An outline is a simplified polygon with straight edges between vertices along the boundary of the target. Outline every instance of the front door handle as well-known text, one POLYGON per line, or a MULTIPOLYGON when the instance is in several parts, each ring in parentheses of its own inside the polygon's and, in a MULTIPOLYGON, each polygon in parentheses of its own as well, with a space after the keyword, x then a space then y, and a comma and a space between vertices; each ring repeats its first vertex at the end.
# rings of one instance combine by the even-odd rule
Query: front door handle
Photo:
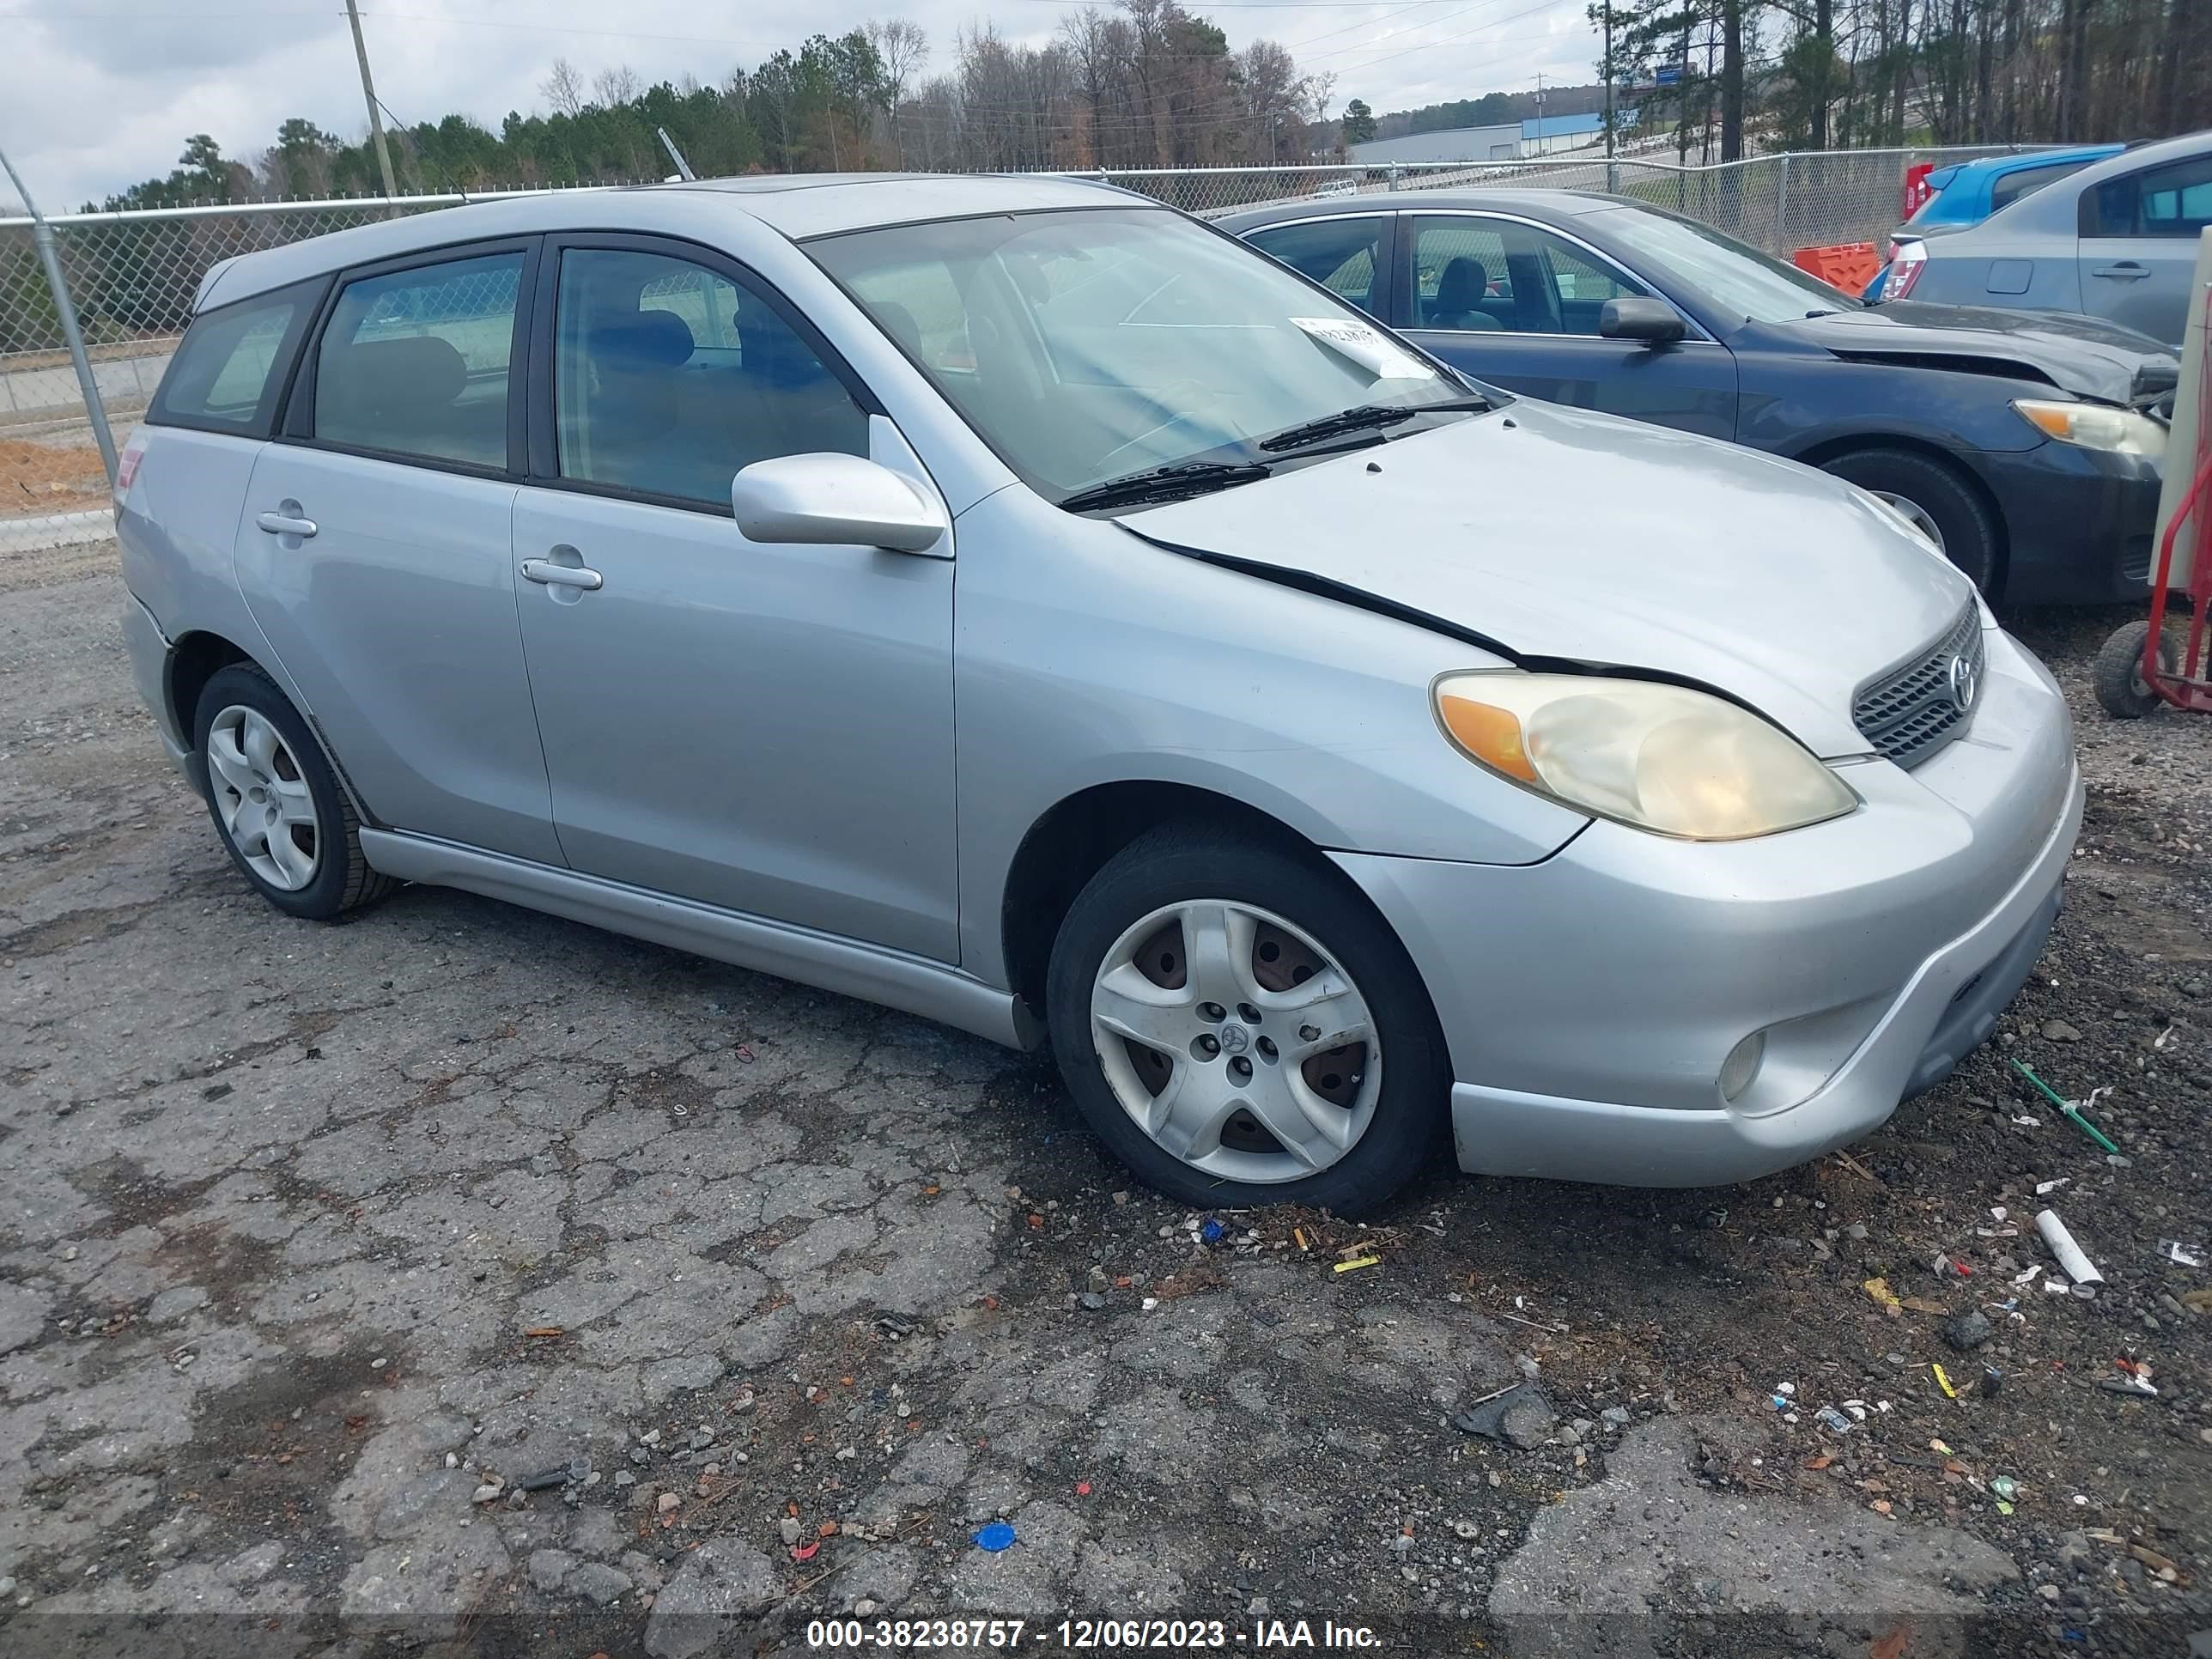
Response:
POLYGON ((558 563, 547 560, 530 559, 523 562, 520 568, 524 579, 543 585, 597 591, 604 585, 600 572, 590 568, 558 563))
POLYGON ((2136 262, 2129 261, 2093 269, 2092 275, 2100 277, 2127 281, 2130 281, 2147 277, 2151 274, 2146 267, 2136 262))
POLYGON ((257 525, 263 532, 277 535, 289 535, 304 538, 314 537, 318 532, 318 526, 313 520, 290 514, 276 512, 264 512, 258 515, 257 525))

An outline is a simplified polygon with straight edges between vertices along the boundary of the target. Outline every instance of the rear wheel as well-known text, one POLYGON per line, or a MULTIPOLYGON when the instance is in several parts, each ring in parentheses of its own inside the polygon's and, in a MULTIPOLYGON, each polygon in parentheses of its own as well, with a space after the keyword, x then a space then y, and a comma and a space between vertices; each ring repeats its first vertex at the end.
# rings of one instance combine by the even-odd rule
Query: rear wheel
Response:
POLYGON ((359 846, 357 819, 306 722, 265 673, 252 665, 236 664, 220 670, 205 684, 196 710, 194 733, 211 817, 231 860, 264 899, 289 915, 325 921, 380 897, 398 884, 370 870, 359 846))
MULTIPOLYGON (((2145 651, 2150 629, 2148 620, 2125 625, 2110 636, 2099 652, 2093 667, 2093 683, 2098 702, 2113 719, 2137 720, 2155 711, 2163 701, 2143 678, 2145 651)), ((2171 642, 2161 638, 2158 659, 2161 669, 2171 671, 2175 658, 2171 642)))
POLYGON ((1107 864, 1075 899, 1055 943, 1048 980, 1048 1014, 1055 1054, 1075 1103, 1109 1148, 1151 1186, 1185 1202, 1235 1206, 1292 1201, 1356 1213, 1378 1206, 1422 1167, 1438 1142, 1451 1076, 1425 988, 1395 935, 1336 870, 1243 832, 1174 826, 1146 835, 1107 864))
POLYGON ((1912 451, 1872 447, 1838 456, 1824 464, 1823 470, 1868 489, 1902 514, 1985 594, 1994 594, 2000 564, 2000 536, 1995 516, 1976 489, 1948 464, 1912 451))

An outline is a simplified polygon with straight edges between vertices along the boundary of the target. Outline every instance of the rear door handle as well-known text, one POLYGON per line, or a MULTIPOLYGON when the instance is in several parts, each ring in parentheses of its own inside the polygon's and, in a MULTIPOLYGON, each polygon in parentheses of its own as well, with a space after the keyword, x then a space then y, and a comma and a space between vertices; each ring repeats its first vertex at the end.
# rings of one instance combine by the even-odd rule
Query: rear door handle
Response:
POLYGON ((314 537, 318 532, 318 525, 311 519, 276 512, 264 512, 258 516, 257 524, 263 532, 277 535, 289 535, 305 538, 314 537))
POLYGON ((2137 263, 2130 261, 2093 269, 2092 273, 2095 276, 2121 280, 2134 280, 2146 277, 2150 275, 2148 269, 2137 263))
POLYGON ((520 569, 525 579, 538 584, 595 591, 604 586, 600 572, 590 568, 553 562, 547 560, 530 559, 522 562, 520 569))

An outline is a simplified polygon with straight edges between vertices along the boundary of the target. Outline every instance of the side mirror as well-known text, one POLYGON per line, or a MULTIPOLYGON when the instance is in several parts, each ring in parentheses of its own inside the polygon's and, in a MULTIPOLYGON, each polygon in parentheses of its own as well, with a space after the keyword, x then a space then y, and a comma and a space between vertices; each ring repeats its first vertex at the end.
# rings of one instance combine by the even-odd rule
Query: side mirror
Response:
POLYGON ((738 531, 749 540, 764 543, 871 546, 906 553, 927 553, 944 541, 946 530, 939 507, 905 478, 877 462, 839 453, 813 453, 781 457, 754 463, 737 472, 732 484, 732 506, 738 531))
POLYGON ((1681 341, 1686 335, 1686 326, 1681 315, 1667 301, 1654 297, 1630 296, 1607 301, 1601 309, 1598 332, 1603 337, 1634 340, 1656 344, 1681 341))

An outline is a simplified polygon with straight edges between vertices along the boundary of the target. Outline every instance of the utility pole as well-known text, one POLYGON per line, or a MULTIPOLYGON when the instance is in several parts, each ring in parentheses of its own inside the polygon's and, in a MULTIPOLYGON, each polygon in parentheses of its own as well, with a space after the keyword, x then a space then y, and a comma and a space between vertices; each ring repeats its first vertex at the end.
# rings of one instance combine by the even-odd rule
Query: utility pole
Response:
POLYGON ((1536 109, 1536 140, 1537 154, 1540 156, 1547 152, 1547 146, 1543 125, 1543 75, 1539 71, 1535 76, 1536 109))
POLYGON ((1605 149, 1608 167, 1608 190, 1615 189, 1612 165, 1614 155, 1614 83, 1616 73, 1613 59, 1612 0, 1602 0, 1603 55, 1605 79, 1605 149))
POLYGON ((373 143, 380 167, 385 196, 389 200, 397 197, 396 185, 380 108, 374 91, 356 0, 346 0, 346 10, 349 21, 368 117, 373 143))

